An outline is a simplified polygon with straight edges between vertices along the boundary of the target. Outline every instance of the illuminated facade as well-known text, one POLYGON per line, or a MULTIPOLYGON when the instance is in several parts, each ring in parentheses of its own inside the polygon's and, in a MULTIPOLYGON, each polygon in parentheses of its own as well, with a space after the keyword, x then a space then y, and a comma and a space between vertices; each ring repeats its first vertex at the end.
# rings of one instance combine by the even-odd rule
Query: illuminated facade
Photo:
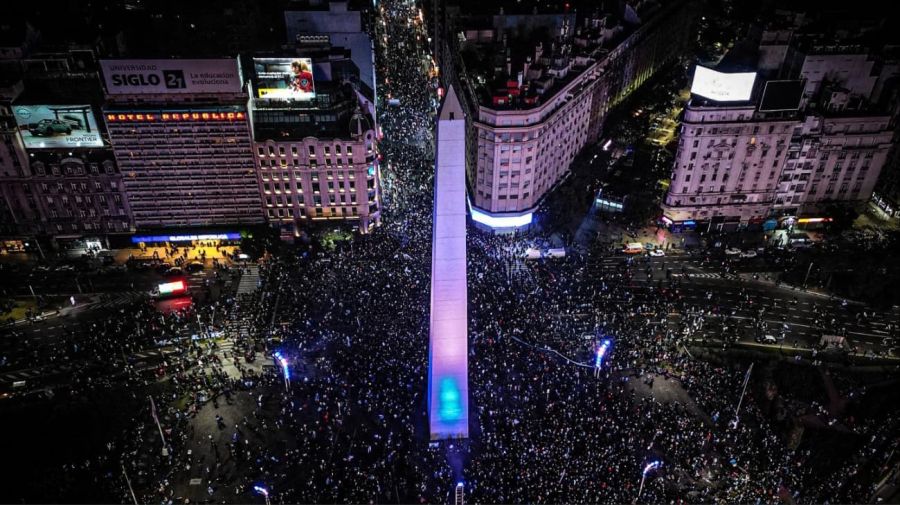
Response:
POLYGON ((201 226, 262 223, 264 219, 254 163, 247 100, 236 59, 172 60, 101 60, 102 78, 107 92, 103 116, 124 182, 137 229, 197 227, 201 226))
MULTIPOLYGON (((879 100, 877 90, 884 89, 894 79, 889 69, 877 73, 874 58, 858 53, 859 47, 807 48, 797 74, 779 74, 779 79, 765 79, 766 73, 778 67, 782 61, 771 56, 787 51, 763 51, 771 37, 764 34, 760 54, 758 82, 752 94, 747 93, 742 102, 732 103, 713 100, 706 85, 695 77, 694 94, 685 111, 669 189, 662 205, 663 222, 677 226, 687 223, 704 229, 729 230, 784 216, 824 217, 833 205, 860 206, 869 200, 889 153, 893 134, 890 112, 879 100)), ((728 82, 732 77, 727 75, 719 82, 728 82)))
POLYGON ((431 284, 428 396, 430 436, 431 440, 468 437, 468 376, 466 244, 466 219, 465 152, 466 138, 464 114, 454 89, 451 85, 438 115, 435 178, 431 284))
POLYGON ((109 101, 104 111, 104 117, 119 165, 124 176, 124 183, 137 229, 261 223, 263 219, 251 145, 249 121, 245 107, 238 105, 224 105, 174 104, 152 107, 147 102, 138 107, 109 101))
MULTIPOLYGON (((251 99, 254 159, 265 215, 269 222, 280 226, 283 238, 296 235, 305 224, 346 222, 355 224, 363 234, 381 222, 381 188, 374 120, 367 112, 367 103, 351 84, 340 80, 318 79, 315 83, 315 96, 307 100, 289 100, 262 95, 251 99)), ((323 74, 335 77, 337 72, 358 72, 346 56, 346 50, 340 49, 341 58, 320 60, 313 56, 313 67, 323 74)), ((326 44, 324 51, 332 51, 326 44)))
POLYGON ((19 61, 28 51, 17 53, 13 59, 3 60, 0 72, 0 133, 0 196, 5 201, 0 214, 0 234, 6 237, 39 237, 47 246, 65 248, 91 240, 132 233, 134 228, 121 173, 98 116, 102 96, 96 60, 90 50, 73 50, 66 52, 28 54, 27 66, 19 61))
POLYGON ((464 54, 467 47, 489 46, 490 51, 510 54, 510 48, 500 47, 519 24, 551 24, 548 31, 557 34, 551 44, 538 44, 518 63, 506 57, 507 83, 501 90, 476 88, 470 83, 484 81, 483 76, 465 74, 465 57, 456 58, 446 77, 450 82, 461 82, 460 100, 471 119, 468 123, 467 180, 473 216, 478 226, 499 230, 513 229, 527 225, 544 196, 567 175, 571 163, 585 146, 600 139, 603 123, 609 111, 628 96, 668 62, 680 56, 686 42, 693 13, 684 0, 669 4, 637 27, 609 26, 603 17, 586 18, 583 26, 575 26, 575 15, 494 16, 494 29, 490 31, 464 30, 465 41, 457 42, 458 37, 447 37, 448 43, 460 45, 442 53, 451 55, 464 54))

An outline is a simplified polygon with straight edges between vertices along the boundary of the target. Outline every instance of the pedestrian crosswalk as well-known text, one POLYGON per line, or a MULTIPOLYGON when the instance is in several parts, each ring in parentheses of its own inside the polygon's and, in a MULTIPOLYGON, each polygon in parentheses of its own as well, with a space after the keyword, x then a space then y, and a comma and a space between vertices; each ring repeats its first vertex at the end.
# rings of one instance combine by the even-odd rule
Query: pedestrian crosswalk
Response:
POLYGON ((67 368, 61 365, 50 365, 48 366, 38 367, 30 369, 17 370, 0 374, 0 383, 12 384, 16 382, 34 380, 40 377, 45 377, 55 375, 66 372, 67 368))
POLYGON ((133 302, 146 296, 145 292, 133 290, 111 294, 98 301, 91 303, 90 305, 92 309, 113 308, 133 302))
POLYGON ((257 265, 251 265, 246 269, 248 270, 241 275, 237 290, 237 295, 254 292, 257 289, 259 281, 259 269, 257 265))
POLYGON ((687 274, 679 273, 672 273, 672 277, 685 277, 694 278, 715 279, 719 279, 723 278, 721 274, 717 273, 702 273, 692 272, 687 274))

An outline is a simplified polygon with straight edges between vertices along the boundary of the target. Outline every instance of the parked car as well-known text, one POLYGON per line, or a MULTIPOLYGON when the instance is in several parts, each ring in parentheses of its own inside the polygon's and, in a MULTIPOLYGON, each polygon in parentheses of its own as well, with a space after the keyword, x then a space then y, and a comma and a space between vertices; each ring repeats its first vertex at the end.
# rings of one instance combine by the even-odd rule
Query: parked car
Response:
POLYGON ((178 267, 172 267, 165 271, 164 275, 168 277, 179 276, 183 276, 185 272, 182 268, 178 267))
POLYGON ((650 252, 650 256, 657 257, 661 257, 665 256, 665 252, 661 249, 655 249, 651 251, 650 252))
POLYGON ((124 265, 109 265, 102 268, 103 273, 123 273, 127 271, 127 267, 124 265))
POLYGON ((155 268, 157 272, 164 274, 166 273, 174 267, 171 264, 162 262, 164 263, 161 263, 155 264, 155 268))
POLYGON ((202 271, 204 268, 204 264, 201 262, 196 261, 188 264, 185 268, 188 272, 195 272, 202 271))
POLYGON ((756 339, 757 342, 772 345, 777 344, 777 340, 774 335, 769 334, 765 334, 765 335, 758 336, 756 339))

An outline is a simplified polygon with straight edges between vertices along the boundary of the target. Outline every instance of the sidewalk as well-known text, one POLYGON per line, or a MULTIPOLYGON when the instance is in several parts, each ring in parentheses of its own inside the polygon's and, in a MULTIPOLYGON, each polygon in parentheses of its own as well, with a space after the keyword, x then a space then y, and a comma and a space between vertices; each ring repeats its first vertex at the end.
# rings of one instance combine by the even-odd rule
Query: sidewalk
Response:
POLYGON ((576 233, 575 241, 579 246, 587 247, 594 238, 616 245, 631 242, 650 243, 661 249, 682 249, 700 246, 700 239, 693 230, 680 233, 673 233, 664 228, 653 225, 649 225, 636 230, 632 233, 627 230, 620 224, 603 221, 603 214, 592 212, 584 218, 576 233))
MULTIPOLYGON (((42 321, 54 318, 65 317, 73 313, 82 311, 91 306, 98 304, 103 304, 110 306, 121 304, 130 300, 134 300, 140 296, 140 292, 130 291, 129 292, 117 293, 113 297, 108 293, 89 293, 73 295, 76 303, 72 305, 70 300, 65 297, 56 304, 56 308, 45 309, 33 319, 35 321, 42 321), (103 299, 105 295, 108 299, 103 299)), ((14 326, 27 323, 29 320, 23 316, 14 320, 12 324, 14 326)))

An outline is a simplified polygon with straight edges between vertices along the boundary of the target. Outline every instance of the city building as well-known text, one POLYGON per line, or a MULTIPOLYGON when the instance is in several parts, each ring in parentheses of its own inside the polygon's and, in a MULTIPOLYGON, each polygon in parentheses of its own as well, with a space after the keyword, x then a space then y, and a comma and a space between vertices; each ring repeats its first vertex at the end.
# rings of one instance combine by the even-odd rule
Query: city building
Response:
POLYGON ((745 68, 731 67, 728 58, 715 70, 697 66, 692 86, 692 97, 685 109, 669 190, 662 205, 663 221, 670 226, 712 229, 735 229, 772 220, 793 218, 800 222, 823 222, 835 205, 860 207, 869 200, 891 148, 895 115, 887 103, 897 67, 881 64, 878 56, 857 45, 820 45, 814 40, 781 30, 762 32, 756 64, 745 68))
MULTIPOLYGON (((297 2, 293 3, 291 9, 284 12, 285 24, 288 42, 300 44, 310 37, 325 36, 332 47, 344 48, 350 51, 350 58, 359 70, 357 89, 374 104, 376 89, 374 50, 373 40, 364 29, 362 13, 358 11, 348 10, 347 1, 308 0, 304 9, 297 9, 297 2)), ((374 116, 374 109, 370 113, 374 116)))
POLYGON ((599 140, 607 113, 670 61, 683 55, 694 14, 687 1, 671 1, 662 6, 650 2, 637 9, 625 4, 616 12, 577 16, 573 13, 551 14, 498 14, 490 16, 458 15, 446 23, 452 36, 441 37, 449 46, 438 53, 448 59, 440 62, 444 80, 458 85, 460 100, 467 113, 468 148, 467 173, 471 214, 477 225, 495 229, 512 229, 529 224, 542 198, 566 176, 573 160, 586 145, 599 140))
POLYGON ((330 221, 353 221, 363 233, 381 221, 381 187, 373 117, 368 114, 365 101, 346 74, 356 71, 346 49, 331 47, 324 38, 315 46, 305 46, 302 57, 254 57, 247 65, 253 69, 251 107, 254 149, 253 153, 267 219, 273 224, 280 224, 284 238, 296 234, 303 224, 330 221))
POLYGON ((259 186, 257 180, 246 95, 236 59, 102 60, 101 65, 106 94, 103 116, 119 167, 124 175, 124 184, 136 226, 140 230, 165 230, 216 226, 257 224, 264 222, 259 186))
POLYGON ((4 143, 0 151, 0 192, 4 200, 1 230, 4 250, 24 250, 27 243, 41 253, 40 241, 53 248, 82 250, 108 244, 111 237, 129 235, 134 227, 120 171, 102 123, 98 117, 103 98, 98 76, 97 54, 101 51, 102 39, 87 37, 87 41, 53 45, 49 39, 37 44, 38 37, 30 26, 23 24, 23 29, 1 50, 4 82, 0 87, 0 135, 4 143))

